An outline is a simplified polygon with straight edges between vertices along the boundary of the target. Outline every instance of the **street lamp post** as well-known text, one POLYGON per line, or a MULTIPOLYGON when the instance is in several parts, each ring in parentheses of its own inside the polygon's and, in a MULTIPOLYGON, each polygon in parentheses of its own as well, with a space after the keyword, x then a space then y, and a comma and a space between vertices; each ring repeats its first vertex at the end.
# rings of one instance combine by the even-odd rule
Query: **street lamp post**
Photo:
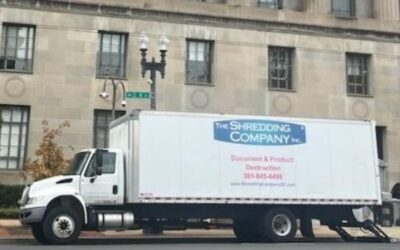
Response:
POLYGON ((110 96, 109 95, 106 91, 107 83, 111 82, 113 88, 112 89, 112 120, 115 120, 115 113, 116 99, 116 95, 118 88, 118 86, 121 86, 123 93, 123 100, 121 101, 121 105, 122 107, 126 107, 127 103, 125 99, 126 91, 124 83, 121 81, 116 82, 114 79, 108 76, 104 82, 102 91, 99 95, 101 98, 106 99, 110 96))
POLYGON ((166 57, 166 53, 168 48, 169 42, 168 38, 164 34, 160 37, 159 44, 159 49, 161 58, 160 62, 156 62, 154 56, 149 63, 146 58, 147 54, 148 46, 149 39, 145 33, 143 31, 139 39, 141 55, 142 56, 141 63, 142 69, 141 71, 142 77, 145 77, 146 72, 150 70, 150 78, 149 80, 151 97, 150 95, 150 106, 151 110, 156 110, 156 71, 160 72, 162 79, 163 79, 165 75, 166 57))

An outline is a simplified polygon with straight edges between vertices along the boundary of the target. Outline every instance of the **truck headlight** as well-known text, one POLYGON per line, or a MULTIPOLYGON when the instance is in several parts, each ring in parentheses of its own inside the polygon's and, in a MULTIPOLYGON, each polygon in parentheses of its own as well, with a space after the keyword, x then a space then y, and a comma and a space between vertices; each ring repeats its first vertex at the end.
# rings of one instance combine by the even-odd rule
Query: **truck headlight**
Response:
POLYGON ((29 195, 30 187, 29 185, 25 187, 22 194, 21 199, 17 202, 22 206, 23 206, 27 203, 29 195))
POLYGON ((30 205, 41 201, 46 197, 42 196, 37 196, 39 197, 32 197, 28 198, 27 205, 30 205))

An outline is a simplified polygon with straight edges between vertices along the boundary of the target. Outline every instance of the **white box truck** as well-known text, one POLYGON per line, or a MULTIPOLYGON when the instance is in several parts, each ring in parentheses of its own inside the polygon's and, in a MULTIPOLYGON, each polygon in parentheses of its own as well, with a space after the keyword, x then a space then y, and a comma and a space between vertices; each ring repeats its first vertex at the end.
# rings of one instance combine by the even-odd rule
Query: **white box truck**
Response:
POLYGON ((359 121, 252 116, 141 111, 136 110, 113 122, 110 128, 110 149, 85 149, 75 155, 68 173, 33 183, 24 190, 21 200, 20 220, 23 224, 31 226, 33 234, 40 242, 52 244, 67 244, 75 241, 82 230, 116 230, 148 228, 158 229, 205 227, 207 223, 227 218, 232 220, 234 232, 239 240, 245 242, 285 242, 293 240, 300 220, 300 230, 304 236, 312 236, 311 219, 318 219, 345 238, 352 239, 341 227, 365 227, 379 235, 380 231, 371 221, 356 219, 353 209, 368 207, 375 213, 382 206, 374 121, 359 121))

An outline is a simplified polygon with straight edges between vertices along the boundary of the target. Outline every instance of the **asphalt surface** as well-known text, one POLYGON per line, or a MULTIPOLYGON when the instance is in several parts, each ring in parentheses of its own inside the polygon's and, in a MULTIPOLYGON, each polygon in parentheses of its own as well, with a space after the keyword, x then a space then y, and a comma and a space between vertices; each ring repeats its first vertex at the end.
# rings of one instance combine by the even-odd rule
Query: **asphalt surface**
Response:
POLYGON ((65 246, 47 246, 41 245, 34 240, 30 239, 18 239, 8 240, 6 239, 0 240, 0 250, 41 249, 55 249, 60 250, 75 249, 96 250, 107 249, 120 250, 124 249, 145 250, 185 250, 189 249, 198 250, 210 250, 214 249, 229 250, 256 250, 260 249, 277 250, 336 250, 379 250, 400 249, 400 243, 375 243, 345 242, 337 238, 333 238, 319 239, 314 242, 307 242, 300 240, 292 243, 280 244, 243 244, 239 243, 233 238, 196 238, 174 239, 122 239, 112 239, 103 238, 99 239, 81 239, 75 245, 65 246))

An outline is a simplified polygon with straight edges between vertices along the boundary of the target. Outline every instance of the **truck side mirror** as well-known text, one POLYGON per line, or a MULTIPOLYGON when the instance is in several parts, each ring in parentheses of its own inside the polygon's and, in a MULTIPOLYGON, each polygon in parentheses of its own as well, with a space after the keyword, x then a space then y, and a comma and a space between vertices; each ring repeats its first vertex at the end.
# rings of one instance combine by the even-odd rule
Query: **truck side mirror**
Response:
MULTIPOLYGON (((92 173, 90 181, 92 183, 94 183, 97 178, 97 176, 103 175, 102 174, 102 167, 96 166, 95 165, 93 170, 92 168, 92 173)), ((97 153, 96 156, 97 158, 97 153)))
POLYGON ((103 151, 98 149, 98 151, 97 149, 95 153, 96 163, 96 168, 101 168, 103 165, 103 151))
POLYGON ((96 172, 96 176, 98 176, 102 175, 102 171, 103 173, 102 168, 103 167, 100 167, 96 166, 95 172, 96 170, 95 174, 96 172))

